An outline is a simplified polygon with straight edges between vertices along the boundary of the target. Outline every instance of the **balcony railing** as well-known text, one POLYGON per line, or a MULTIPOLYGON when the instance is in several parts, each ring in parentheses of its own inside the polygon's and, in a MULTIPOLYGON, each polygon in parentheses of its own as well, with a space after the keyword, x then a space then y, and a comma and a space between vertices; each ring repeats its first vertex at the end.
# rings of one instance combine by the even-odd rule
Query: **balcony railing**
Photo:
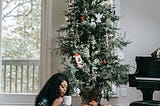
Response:
POLYGON ((2 60, 1 75, 1 92, 4 93, 37 93, 39 90, 40 85, 39 81, 39 60, 35 60, 31 59, 33 60, 2 60))

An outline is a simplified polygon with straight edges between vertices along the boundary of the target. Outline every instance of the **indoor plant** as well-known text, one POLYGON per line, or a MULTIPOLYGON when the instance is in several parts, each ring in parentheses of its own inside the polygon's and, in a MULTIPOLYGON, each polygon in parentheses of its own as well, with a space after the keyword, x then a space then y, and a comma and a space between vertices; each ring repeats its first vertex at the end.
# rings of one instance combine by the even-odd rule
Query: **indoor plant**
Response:
POLYGON ((62 63, 64 66, 64 73, 69 77, 71 88, 72 93, 76 92, 80 90, 80 96, 82 96, 82 100, 88 104, 93 101, 94 101, 98 104, 99 100, 95 100, 95 98, 87 94, 87 91, 93 95, 92 90, 97 91, 100 98, 103 97, 108 99, 112 94, 112 84, 118 86, 122 84, 126 84, 128 82, 128 78, 129 64, 122 64, 121 61, 123 61, 123 56, 121 50, 131 42, 125 39, 125 35, 120 33, 118 27, 116 23, 121 18, 115 14, 115 8, 112 3, 107 0, 68 0, 68 9, 65 13, 66 20, 67 24, 61 27, 58 31, 59 34, 57 42, 58 45, 57 50, 60 55, 62 59, 62 63), (86 98, 87 100, 83 100, 86 98))

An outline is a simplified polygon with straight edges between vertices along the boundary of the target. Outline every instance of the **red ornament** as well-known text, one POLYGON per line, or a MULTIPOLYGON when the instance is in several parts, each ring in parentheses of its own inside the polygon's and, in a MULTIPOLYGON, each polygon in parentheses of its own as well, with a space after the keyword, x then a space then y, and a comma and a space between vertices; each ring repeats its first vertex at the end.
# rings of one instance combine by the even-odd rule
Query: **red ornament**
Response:
POLYGON ((103 60, 103 64, 105 65, 109 63, 108 62, 107 60, 103 60))
POLYGON ((75 58, 77 68, 83 68, 84 67, 84 63, 82 59, 80 54, 76 53, 72 56, 75 58))
POLYGON ((76 53, 75 53, 73 57, 75 58, 77 64, 82 63, 82 59, 80 54, 76 53))
POLYGON ((85 16, 81 16, 80 19, 82 21, 83 21, 87 18, 85 16))

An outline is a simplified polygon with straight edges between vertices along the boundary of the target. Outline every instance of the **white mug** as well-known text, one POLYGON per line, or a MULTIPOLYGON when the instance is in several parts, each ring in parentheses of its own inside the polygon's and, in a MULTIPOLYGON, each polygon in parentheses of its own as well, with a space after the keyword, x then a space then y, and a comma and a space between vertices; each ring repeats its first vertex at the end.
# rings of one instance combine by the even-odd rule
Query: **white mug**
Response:
POLYGON ((64 105, 67 106, 71 106, 72 104, 72 97, 70 96, 65 96, 63 97, 64 101, 63 99, 64 103, 64 105))

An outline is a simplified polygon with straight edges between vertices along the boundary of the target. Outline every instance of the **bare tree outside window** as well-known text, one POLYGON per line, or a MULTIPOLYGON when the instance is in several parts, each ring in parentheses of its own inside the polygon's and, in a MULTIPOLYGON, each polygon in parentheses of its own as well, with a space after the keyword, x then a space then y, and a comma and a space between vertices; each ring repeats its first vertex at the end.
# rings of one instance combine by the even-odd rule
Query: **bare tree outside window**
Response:
POLYGON ((2 92, 19 93, 24 93, 22 92, 29 93, 38 92, 39 88, 39 70, 40 48, 40 35, 41 13, 41 0, 3 0, 2 3, 3 12, 2 13, 2 43, 1 41, 2 49, 2 75, 1 80, 2 84, 2 92))
POLYGON ((2 58, 20 59, 24 59, 33 58, 39 59, 40 51, 40 13, 41 9, 40 8, 40 0, 3 0, 3 4, 2 29, 2 58))

